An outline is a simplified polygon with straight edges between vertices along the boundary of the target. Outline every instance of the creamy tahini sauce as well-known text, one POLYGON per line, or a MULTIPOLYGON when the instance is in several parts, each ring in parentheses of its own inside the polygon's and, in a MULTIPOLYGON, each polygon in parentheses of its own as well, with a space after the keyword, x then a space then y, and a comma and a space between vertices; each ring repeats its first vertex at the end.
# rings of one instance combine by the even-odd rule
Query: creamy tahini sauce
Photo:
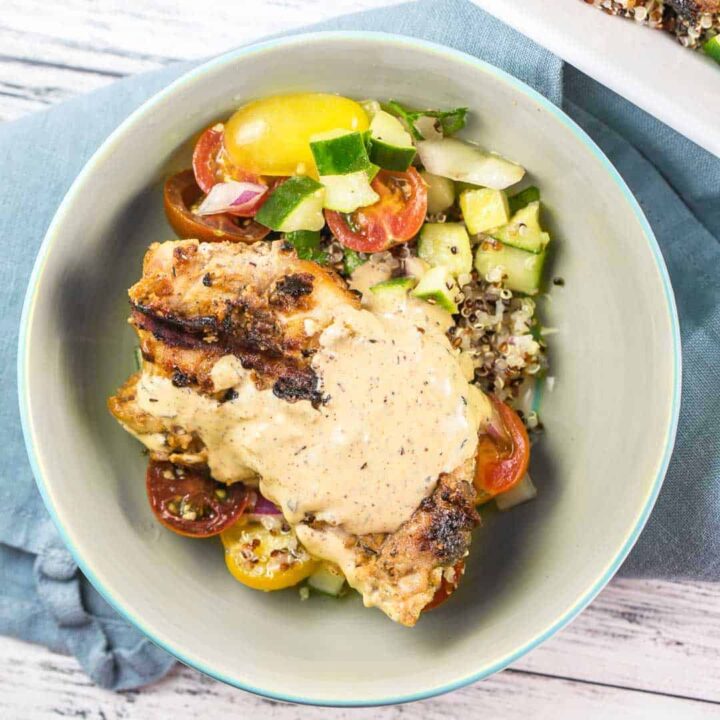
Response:
POLYGON ((484 395, 466 380, 459 361, 441 329, 433 322, 420 322, 387 309, 380 314, 345 306, 336 309, 334 321, 323 332, 312 365, 320 377, 325 401, 317 410, 307 401, 291 403, 276 397, 271 390, 259 390, 234 356, 225 356, 215 366, 212 377, 217 389, 235 387, 237 398, 221 403, 187 388, 175 388, 169 379, 145 372, 137 385, 137 401, 142 410, 197 433, 206 445, 210 470, 218 480, 232 482, 259 476, 261 492, 279 505, 289 522, 296 524, 311 515, 353 534, 395 531, 434 488, 440 473, 452 471, 476 452, 478 427, 488 419, 489 405, 484 395))

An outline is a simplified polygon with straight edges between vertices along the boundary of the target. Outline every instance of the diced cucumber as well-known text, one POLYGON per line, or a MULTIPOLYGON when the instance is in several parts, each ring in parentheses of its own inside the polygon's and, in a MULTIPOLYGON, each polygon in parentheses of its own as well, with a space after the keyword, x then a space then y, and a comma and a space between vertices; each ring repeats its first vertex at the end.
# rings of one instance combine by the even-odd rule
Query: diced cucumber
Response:
POLYGON ((423 169, 420 174, 427 186, 427 212, 430 214, 435 214, 443 212, 452 206, 455 200, 455 185, 453 181, 448 178, 433 174, 423 169))
POLYGON ((412 295, 437 305, 454 315, 458 310, 455 300, 455 295, 458 289, 456 282, 448 268, 441 266, 437 266, 432 268, 422 277, 413 291, 412 295))
POLYGON ((334 130, 316 135, 311 138, 310 147, 314 158, 319 176, 345 175, 368 169, 370 164, 362 133, 343 130, 334 130))
POLYGON ((460 195, 460 204, 465 224, 471 234, 478 234, 507 223, 510 217, 507 197, 504 191, 487 188, 477 188, 463 191, 460 195))
POLYGON ((360 104, 363 109, 366 113, 369 119, 371 120, 377 112, 381 110, 381 105, 378 100, 370 99, 366 99, 368 100, 361 101, 360 104))
POLYGON ((540 190, 535 186, 530 186, 509 198, 509 207, 511 215, 514 214, 519 210, 525 207, 532 202, 540 200, 540 190))
POLYGON ((369 157, 372 162, 385 169, 396 171, 405 171, 410 165, 416 154, 410 134, 404 128, 399 120, 381 109, 374 116, 370 125, 369 157))
POLYGON ((285 234, 285 239, 294 246, 298 257, 301 259, 310 260, 320 263, 324 263, 327 259, 327 253, 319 249, 321 239, 319 231, 299 230, 291 232, 285 234))
POLYGON ((422 141, 417 143, 418 154, 425 169, 434 174, 474 185, 501 190, 519 182, 525 174, 525 170, 520 166, 495 154, 485 152, 475 145, 452 138, 446 138, 442 140, 422 141))
POLYGON ((371 296, 370 303, 372 310, 376 312, 390 312, 395 310, 399 307, 403 307, 407 299, 408 292, 418 283, 416 277, 399 277, 380 282, 370 287, 371 296))
POLYGON ((481 276, 486 277, 490 271, 496 268, 500 268, 506 277, 505 284, 511 290, 531 295, 537 293, 541 282, 546 253, 545 250, 537 254, 515 248, 496 241, 491 240, 482 243, 477 249, 474 264, 475 268, 481 276))
POLYGON ((410 135, 397 118, 382 110, 380 110, 375 113, 370 124, 370 133, 372 138, 384 141, 391 145, 401 147, 413 147, 412 139, 410 135))
POLYGON ((328 209, 346 213, 352 212, 358 208, 374 204, 379 200, 379 196, 372 188, 366 169, 348 174, 338 175, 320 175, 320 181, 325 188, 324 207, 328 209))
POLYGON ((493 237, 505 244, 528 252, 537 253, 542 252, 550 241, 549 233, 542 231, 539 220, 540 208, 540 201, 534 201, 516 212, 507 224, 490 231, 493 237))
POLYGON ((255 216, 255 220, 261 224, 273 230, 281 232, 292 232, 298 230, 320 230, 325 224, 322 210, 325 191, 323 185, 306 176, 293 176, 275 188, 255 216))
POLYGON ((376 294, 382 294, 391 292, 396 293, 401 293, 405 294, 417 284, 417 279, 414 277, 407 276, 403 277, 399 277, 380 282, 370 287, 370 291, 376 294))
POLYGON ((705 42, 702 46, 703 51, 709 56, 717 62, 720 63, 720 35, 716 35, 705 42))
POLYGON ((339 597, 345 584, 345 577, 341 570, 335 565, 331 563, 323 562, 317 570, 310 575, 308 579, 308 585, 314 590, 333 597, 339 597))
POLYGON ((509 490, 495 496, 496 504, 499 510, 504 511, 508 510, 520 504, 533 499, 537 496, 537 491, 528 472, 526 473, 520 481, 509 490))
POLYGON ((450 273, 455 276, 471 272, 473 259, 468 233, 462 223, 425 223, 422 227, 418 244, 418 256, 435 267, 441 266, 447 268, 450 273))

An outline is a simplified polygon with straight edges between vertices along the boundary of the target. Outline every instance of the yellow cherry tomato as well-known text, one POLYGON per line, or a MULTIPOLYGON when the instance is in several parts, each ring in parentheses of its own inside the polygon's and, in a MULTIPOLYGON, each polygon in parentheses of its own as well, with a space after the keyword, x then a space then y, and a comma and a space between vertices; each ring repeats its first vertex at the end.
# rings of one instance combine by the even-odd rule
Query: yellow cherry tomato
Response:
POLYGON ((317 175, 309 143, 311 135, 336 129, 364 131, 369 127, 367 114, 358 103, 350 99, 331 94, 317 93, 301 93, 270 97, 251 102, 237 110, 225 125, 224 141, 226 150, 233 164, 246 171, 260 175, 283 176, 298 174, 317 175))
POLYGON ((318 564, 299 542, 293 530, 282 520, 281 516, 268 516, 264 523, 244 517, 232 526, 221 533, 221 539, 224 546, 226 564, 229 571, 240 583, 257 590, 268 591, 281 590, 295 585, 305 579, 317 568, 318 564))

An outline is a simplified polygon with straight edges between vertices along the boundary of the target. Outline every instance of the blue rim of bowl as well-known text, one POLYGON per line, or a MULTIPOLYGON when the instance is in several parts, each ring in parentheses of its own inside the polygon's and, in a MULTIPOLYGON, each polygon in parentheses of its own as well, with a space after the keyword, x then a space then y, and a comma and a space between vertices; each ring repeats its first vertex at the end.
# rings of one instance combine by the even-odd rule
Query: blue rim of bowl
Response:
POLYGON ((213 678, 258 695, 289 703, 341 707, 383 706, 422 700, 456 690, 500 671, 542 643, 568 624, 593 600, 614 575, 637 540, 657 499, 672 453, 679 418, 681 383, 681 344, 676 304, 668 272, 656 238, 640 206, 620 174, 593 140, 564 112, 539 93, 505 71, 466 53, 435 43, 397 34, 363 31, 325 31, 299 34, 257 43, 221 55, 186 73, 144 103, 126 118, 95 152, 73 183, 58 209, 43 241, 31 275, 22 311, 18 350, 18 385, 21 422, 26 448, 36 483, 46 506, 63 540, 86 577, 115 610, 159 646, 182 662, 213 678), (659 468, 644 504, 621 547, 592 585, 551 624, 520 647, 482 668, 445 684, 409 694, 379 699, 357 699, 302 697, 264 689, 240 678, 229 676, 205 665, 201 660, 190 656, 169 639, 162 639, 128 608, 124 607, 101 582, 85 561, 60 521, 35 452, 29 406, 29 389, 26 368, 29 331, 39 281, 59 224, 84 179, 112 145, 120 140, 126 129, 142 118, 148 110, 172 95, 181 86, 201 78, 216 67, 283 46, 320 40, 344 41, 348 39, 390 43, 411 47, 467 64, 507 84, 533 100, 571 131, 590 151, 602 165, 621 190, 640 224, 654 257, 663 285, 673 340, 673 387, 670 418, 659 468))

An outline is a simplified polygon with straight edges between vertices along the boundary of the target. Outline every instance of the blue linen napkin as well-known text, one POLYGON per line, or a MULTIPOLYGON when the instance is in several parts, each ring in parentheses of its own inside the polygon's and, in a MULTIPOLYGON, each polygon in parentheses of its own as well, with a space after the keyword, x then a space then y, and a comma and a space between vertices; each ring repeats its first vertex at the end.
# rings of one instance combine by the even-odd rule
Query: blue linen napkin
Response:
MULTIPOLYGON (((425 0, 340 18, 311 29, 395 31, 455 47, 504 68, 565 109, 596 140, 623 175, 648 215, 664 254, 676 293, 682 329, 684 370, 681 418, 676 448, 659 501, 647 527, 621 572, 625 575, 670 578, 720 579, 720 289, 717 282, 720 260, 720 160, 716 158, 465 0, 425 0)), ((0 127, 0 159, 6 182, 0 201, 0 302, 4 311, 0 323, 0 433, 4 441, 0 496, 4 519, 0 526, 0 632, 75 654, 90 677, 105 688, 124 689, 146 684, 167 672, 174 660, 118 617, 80 573, 49 518, 38 495, 26 456, 18 418, 15 367, 18 324, 23 296, 35 255, 56 207, 81 167, 114 127, 136 107, 193 65, 187 62, 122 81, 44 112, 0 127)))

